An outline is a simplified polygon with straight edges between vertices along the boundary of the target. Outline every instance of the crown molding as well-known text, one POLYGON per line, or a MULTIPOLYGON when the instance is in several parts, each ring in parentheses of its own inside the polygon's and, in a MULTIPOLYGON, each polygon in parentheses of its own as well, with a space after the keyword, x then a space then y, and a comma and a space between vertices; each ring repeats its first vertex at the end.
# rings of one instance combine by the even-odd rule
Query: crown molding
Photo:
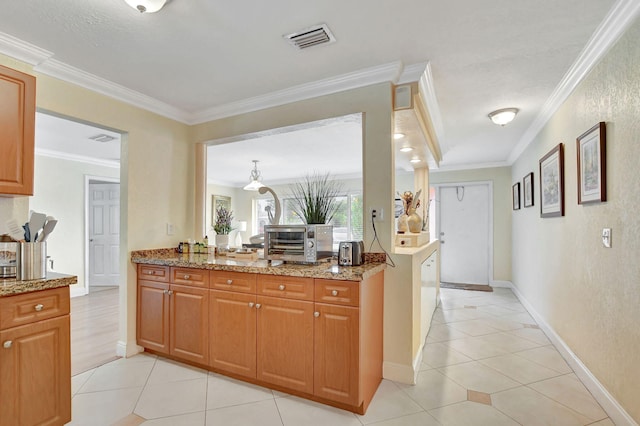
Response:
POLYGON ((435 173, 456 171, 465 170, 480 169, 493 168, 510 167, 512 164, 506 161, 499 162, 477 163, 462 163, 450 165, 441 165, 436 169, 430 169, 430 172, 435 173))
POLYGON ((636 0, 618 0, 598 27, 575 62, 568 71, 542 108, 540 112, 509 155, 507 162, 512 165, 520 156, 561 106, 568 98, 591 70, 605 55, 636 19, 640 13, 640 2, 636 0))
POLYGON ((232 116, 313 98, 384 82, 396 83, 403 70, 403 64, 399 61, 394 62, 312 82, 254 97, 206 109, 193 115, 189 124, 197 124, 232 116))
POLYGON ((120 167, 120 162, 116 160, 111 160, 101 159, 90 157, 73 154, 39 148, 35 148, 35 153, 36 155, 59 159, 77 162, 99 166, 114 168, 119 169, 120 167))
POLYGON ((418 81, 425 70, 429 66, 428 62, 422 62, 420 63, 414 64, 403 67, 402 71, 400 75, 395 83, 399 85, 418 81))
POLYGON ((49 59, 44 62, 34 67, 34 71, 74 84, 87 89, 157 114, 183 123, 188 124, 189 115, 182 110, 148 96, 132 90, 69 65, 54 59, 49 59))
POLYGON ((53 56, 53 53, 16 38, 8 34, 0 32, 0 53, 11 57, 33 66, 43 62, 53 56))

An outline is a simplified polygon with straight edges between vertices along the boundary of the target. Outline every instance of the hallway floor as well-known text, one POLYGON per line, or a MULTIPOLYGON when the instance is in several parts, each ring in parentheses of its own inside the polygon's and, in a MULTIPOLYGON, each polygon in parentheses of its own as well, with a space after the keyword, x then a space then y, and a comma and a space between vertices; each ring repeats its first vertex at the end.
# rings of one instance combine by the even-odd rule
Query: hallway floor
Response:
POLYGON ((424 350, 418 383, 414 386, 383 380, 366 414, 362 416, 235 380, 213 373, 145 354, 114 361, 73 377, 73 425, 108 425, 131 426, 142 424, 155 426, 226 425, 354 425, 372 424, 393 426, 470 425, 490 426, 511 425, 588 425, 609 426, 613 424, 510 290, 498 288, 492 293, 445 289, 441 291, 441 306, 436 310, 424 350))

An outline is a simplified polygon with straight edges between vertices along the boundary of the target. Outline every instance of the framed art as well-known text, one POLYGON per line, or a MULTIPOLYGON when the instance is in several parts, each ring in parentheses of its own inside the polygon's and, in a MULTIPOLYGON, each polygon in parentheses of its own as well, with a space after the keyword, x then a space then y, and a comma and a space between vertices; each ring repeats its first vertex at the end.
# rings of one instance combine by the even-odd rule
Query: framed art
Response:
POLYGON ((576 141, 577 159, 577 175, 578 197, 578 204, 597 203, 606 201, 606 131, 605 122, 600 122, 578 137, 576 141))
POLYGON ((216 219, 216 212, 218 208, 222 206, 226 208, 227 210, 231 211, 231 197, 227 196, 217 195, 212 195, 212 214, 211 223, 215 225, 216 219))
POLYGON ((512 196, 513 210, 518 210, 521 208, 520 191, 520 183, 518 182, 512 186, 512 196))
POLYGON ((531 173, 527 174, 523 179, 523 186, 522 190, 523 194, 523 203, 525 208, 530 207, 534 205, 534 181, 533 177, 534 175, 532 171, 531 173))
POLYGON ((547 217, 564 216, 564 161, 563 144, 560 143, 544 156, 539 162, 540 186, 540 207, 541 217, 547 217))

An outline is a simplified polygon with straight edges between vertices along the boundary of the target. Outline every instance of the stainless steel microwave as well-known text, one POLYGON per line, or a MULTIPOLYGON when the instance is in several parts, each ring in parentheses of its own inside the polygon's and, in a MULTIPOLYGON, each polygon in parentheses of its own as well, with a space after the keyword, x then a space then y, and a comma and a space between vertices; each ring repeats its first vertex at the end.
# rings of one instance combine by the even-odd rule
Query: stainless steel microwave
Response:
POLYGON ((305 263, 317 263, 322 260, 329 259, 333 256, 333 225, 266 225, 264 228, 264 243, 265 259, 270 260, 281 260, 286 262, 305 263))

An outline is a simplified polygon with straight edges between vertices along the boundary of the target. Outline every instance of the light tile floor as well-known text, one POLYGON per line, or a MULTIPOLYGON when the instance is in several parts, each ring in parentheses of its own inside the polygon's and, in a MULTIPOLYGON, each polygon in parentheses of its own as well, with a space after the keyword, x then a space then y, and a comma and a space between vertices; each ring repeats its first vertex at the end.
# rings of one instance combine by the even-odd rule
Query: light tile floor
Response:
POLYGON ((72 425, 167 426, 259 425, 330 426, 372 424, 390 426, 473 425, 488 426, 511 425, 614 425, 509 289, 498 288, 492 293, 441 289, 441 305, 436 311, 423 353, 423 359, 416 386, 383 380, 366 414, 362 416, 232 379, 213 373, 145 354, 117 360, 73 377, 72 425))

